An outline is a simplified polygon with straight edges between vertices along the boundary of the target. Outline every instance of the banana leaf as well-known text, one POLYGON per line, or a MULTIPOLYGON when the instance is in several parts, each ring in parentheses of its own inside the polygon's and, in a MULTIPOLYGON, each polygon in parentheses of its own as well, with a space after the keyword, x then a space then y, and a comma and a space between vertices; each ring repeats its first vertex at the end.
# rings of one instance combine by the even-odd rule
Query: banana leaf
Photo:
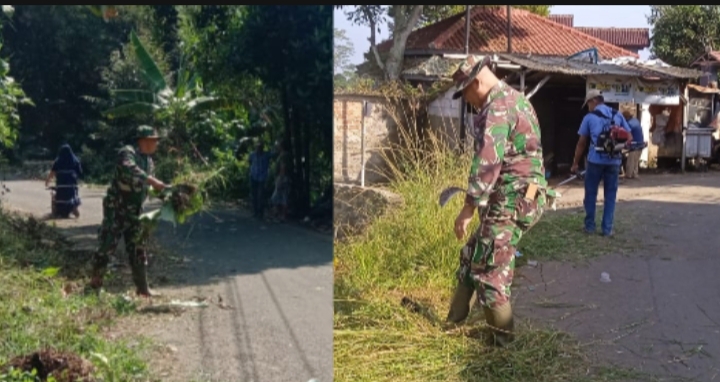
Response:
POLYGON ((131 31, 131 39, 133 47, 139 61, 142 71, 146 78, 151 84, 153 92, 159 92, 168 87, 168 86, 162 73, 152 57, 148 52, 134 31, 131 31))

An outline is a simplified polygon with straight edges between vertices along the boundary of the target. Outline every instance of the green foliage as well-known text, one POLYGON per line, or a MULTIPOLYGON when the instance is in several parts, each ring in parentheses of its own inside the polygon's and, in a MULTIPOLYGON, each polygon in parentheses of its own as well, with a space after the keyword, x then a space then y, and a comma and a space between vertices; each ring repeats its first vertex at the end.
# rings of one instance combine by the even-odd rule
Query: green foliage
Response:
POLYGON ((333 73, 338 74, 344 74, 348 72, 352 72, 354 68, 351 62, 352 57, 354 53, 354 48, 351 41, 347 36, 345 30, 334 28, 334 45, 333 56, 334 68, 333 73))
POLYGON ((333 79, 332 74, 333 47, 332 6, 249 6, 242 29, 234 36, 236 45, 246 47, 242 50, 233 50, 227 60, 228 66, 238 72, 257 76, 270 88, 279 93, 283 111, 284 141, 289 143, 289 169, 293 185, 292 198, 297 212, 304 213, 311 205, 313 192, 319 193, 331 180, 329 176, 333 146, 332 139, 333 132, 331 120, 333 79), (328 174, 325 178, 313 176, 313 167, 324 169, 321 173, 328 174), (281 28, 267 28, 268 24, 282 26, 281 28))
POLYGON ((221 107, 223 101, 216 97, 206 95, 199 76, 186 69, 182 61, 176 76, 174 89, 166 82, 165 77, 158 65, 133 30, 130 38, 142 75, 149 88, 143 89, 114 89, 111 93, 118 105, 103 113, 110 118, 143 115, 150 117, 160 126, 168 130, 170 138, 170 143, 176 147, 184 149, 183 144, 190 141, 190 125, 199 113, 221 107))
MULTIPOLYGON (((107 334, 117 315, 117 297, 103 293, 99 296, 85 296, 78 287, 79 281, 72 276, 84 274, 87 259, 79 258, 78 252, 72 251, 61 241, 59 233, 45 224, 10 216, 0 209, 0 281, 3 286, 0 291, 0 365, 4 365, 14 357, 31 354, 43 349, 51 348, 64 352, 70 352, 89 360, 98 368, 96 376, 100 381, 147 381, 148 371, 143 358, 147 356, 149 349, 143 340, 134 343, 108 340, 107 334), (104 367, 96 358, 97 354, 111 361, 104 367), (43 244, 50 239, 54 244, 43 244)), ((27 382, 36 382, 31 374, 15 371, 2 376, 0 371, 0 381, 27 382)))
POLYGON ((330 29, 332 13, 306 12, 325 8, 281 7, 276 14, 263 13, 266 7, 210 5, 171 6, 163 5, 119 6, 18 6, 16 29, 2 31, 8 43, 2 54, 12 57, 13 72, 27 84, 27 94, 40 100, 36 109, 20 108, 19 150, 24 153, 40 148, 54 152, 58 142, 67 141, 81 158, 89 182, 106 182, 112 175, 116 150, 123 145, 135 143, 132 134, 138 124, 152 124, 167 134, 155 156, 157 175, 164 181, 191 172, 209 173, 224 167, 227 182, 214 181, 208 184, 208 196, 239 199, 247 194, 247 140, 258 137, 269 145, 278 140, 287 141, 292 152, 293 171, 300 175, 293 182, 304 210, 321 183, 328 183, 332 143, 332 130, 328 112, 332 91, 330 29), (271 58, 286 51, 282 67, 271 58), (276 25, 270 40, 266 40, 267 25, 276 25), (314 101, 326 98, 326 103, 320 105, 314 101))
MULTIPOLYGON (((20 118, 18 108, 21 105, 34 105, 30 99, 25 94, 23 90, 13 77, 9 76, 10 69, 10 65, 7 60, 0 58, 0 150, 9 148, 13 146, 18 136, 18 128, 20 124, 20 118)), ((5 4, 2 8, 2 16, 0 19, 0 28, 2 28, 2 22, 10 21, 14 13, 14 7, 5 4)))
POLYGON ((654 55, 669 64, 679 66, 687 66, 708 49, 712 49, 720 46, 720 6, 714 5, 652 5, 648 21, 653 31, 651 39, 652 44, 651 51, 654 55))
POLYGON ((6 60, 0 58, 0 149, 4 148, 6 149, 13 146, 18 136, 18 128, 20 124, 20 118, 18 108, 21 105, 34 105, 31 100, 27 97, 19 84, 15 81, 13 77, 9 76, 10 66, 6 60))
MULTIPOLYGON (((37 375, 37 370, 34 369, 30 372, 11 368, 8 372, 0 374, 0 382, 42 382, 41 378, 37 375)), ((48 382, 57 382, 53 376, 49 376, 43 381, 48 382)))
MULTIPOLYGON (((345 11, 348 20, 360 25, 369 25, 370 21, 376 22, 378 27, 387 21, 392 21, 392 6, 388 7, 375 5, 356 5, 354 9, 345 11)), ((466 5, 424 5, 422 14, 416 26, 418 28, 433 24, 442 20, 466 11, 466 5)), ((551 5, 513 5, 512 8, 523 9, 542 16, 549 16, 551 5)), ((497 7, 506 5, 474 5, 484 7, 497 7)))
POLYGON ((81 5, 58 5, 40 6, 16 5, 11 27, 3 28, 2 54, 8 58, 15 78, 21 79, 25 93, 35 102, 36 108, 20 107, 21 122, 19 143, 21 150, 34 144, 49 148, 53 154, 64 139, 76 147, 80 147, 84 143, 92 143, 87 139, 94 131, 94 123, 100 114, 83 99, 83 95, 100 96, 100 69, 108 65, 111 52, 117 49, 127 38, 131 21, 122 16, 108 24, 81 5))

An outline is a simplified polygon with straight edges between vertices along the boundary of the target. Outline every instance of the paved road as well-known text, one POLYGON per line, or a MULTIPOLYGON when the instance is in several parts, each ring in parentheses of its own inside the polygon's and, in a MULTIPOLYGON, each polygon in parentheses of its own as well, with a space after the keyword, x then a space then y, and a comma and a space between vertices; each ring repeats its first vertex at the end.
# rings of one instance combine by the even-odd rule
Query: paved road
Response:
MULTIPOLYGON (((717 234, 717 222, 720 209, 720 173, 664 176, 647 176, 639 182, 628 182, 621 189, 615 220, 632 218, 634 223, 627 231, 616 233, 632 240, 636 250, 633 254, 603 256, 583 264, 560 262, 547 262, 541 267, 523 267, 518 271, 528 278, 523 280, 525 287, 518 287, 516 294, 517 314, 525 318, 546 319, 559 329, 577 334, 584 342, 593 344, 584 347, 597 353, 601 360, 661 376, 663 381, 670 381, 675 376, 701 381, 720 381, 720 300, 717 293, 720 289, 720 258, 717 254, 720 238, 717 234), (602 272, 609 273, 611 282, 603 283, 599 279, 602 272)), ((575 199, 567 198, 570 203, 581 200, 582 192, 574 192, 575 199)), ((598 210, 598 220, 601 214, 601 204, 598 210)))
MULTIPOLYGON (((164 247, 188 259, 189 267, 181 276, 157 288, 169 299, 186 299, 193 296, 220 297, 233 309, 221 309, 215 306, 186 312, 180 316, 136 317, 126 324, 126 330, 149 336, 171 350, 151 361, 152 367, 161 374, 163 381, 190 381, 305 382, 312 378, 322 382, 332 380, 332 334, 333 316, 332 237, 290 225, 262 225, 239 211, 227 210, 196 217, 189 223, 174 229, 166 224, 158 234, 164 247)), ((83 201, 80 220, 57 220, 57 225, 79 240, 86 239, 86 245, 94 245, 94 234, 101 219, 101 201, 104 190, 83 188, 80 193, 83 201)), ((7 181, 10 191, 4 201, 9 207, 38 215, 48 214, 50 207, 50 197, 40 181, 7 181)))

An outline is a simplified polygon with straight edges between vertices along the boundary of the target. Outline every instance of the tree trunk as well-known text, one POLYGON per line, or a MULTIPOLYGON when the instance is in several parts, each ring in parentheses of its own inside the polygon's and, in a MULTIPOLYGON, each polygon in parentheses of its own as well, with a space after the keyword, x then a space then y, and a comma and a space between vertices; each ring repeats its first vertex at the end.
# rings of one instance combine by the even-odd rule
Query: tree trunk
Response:
MULTIPOLYGON (((305 182, 303 163, 302 161, 303 157, 303 145, 304 133, 302 124, 302 118, 293 119, 294 151, 294 157, 296 166, 295 177, 293 183, 293 187, 296 197, 295 212, 299 214, 305 214, 304 208, 305 198, 304 192, 305 182)), ((296 112, 295 107, 290 111, 294 114, 296 112)))
POLYGON ((423 5, 415 5, 411 6, 399 5, 395 5, 393 40, 393 45, 388 54, 388 57, 384 65, 386 78, 391 81, 399 80, 402 71, 405 50, 408 37, 419 20, 423 9, 423 5))
POLYGON ((310 151, 311 142, 310 135, 310 130, 309 126, 303 126, 304 138, 303 142, 304 144, 303 150, 304 162, 304 176, 305 180, 304 187, 304 198, 302 206, 304 209, 305 216, 310 211, 311 205, 311 165, 313 162, 311 158, 310 151))

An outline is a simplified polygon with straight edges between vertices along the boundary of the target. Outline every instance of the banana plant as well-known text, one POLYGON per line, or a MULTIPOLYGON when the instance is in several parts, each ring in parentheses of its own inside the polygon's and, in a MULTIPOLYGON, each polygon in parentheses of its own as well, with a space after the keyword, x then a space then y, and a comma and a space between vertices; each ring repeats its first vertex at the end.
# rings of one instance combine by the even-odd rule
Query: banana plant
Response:
POLYGON ((145 114, 154 116, 156 120, 165 121, 172 127, 172 133, 182 138, 187 138, 187 128, 192 119, 204 111, 215 110, 225 107, 225 102, 218 97, 206 96, 199 76, 186 69, 185 60, 182 60, 174 82, 176 87, 172 88, 166 79, 169 75, 164 75, 157 64, 133 30, 130 37, 133 50, 138 60, 141 74, 148 85, 148 89, 120 89, 111 91, 112 98, 119 105, 104 112, 105 116, 111 119, 134 115, 140 115, 145 114))

